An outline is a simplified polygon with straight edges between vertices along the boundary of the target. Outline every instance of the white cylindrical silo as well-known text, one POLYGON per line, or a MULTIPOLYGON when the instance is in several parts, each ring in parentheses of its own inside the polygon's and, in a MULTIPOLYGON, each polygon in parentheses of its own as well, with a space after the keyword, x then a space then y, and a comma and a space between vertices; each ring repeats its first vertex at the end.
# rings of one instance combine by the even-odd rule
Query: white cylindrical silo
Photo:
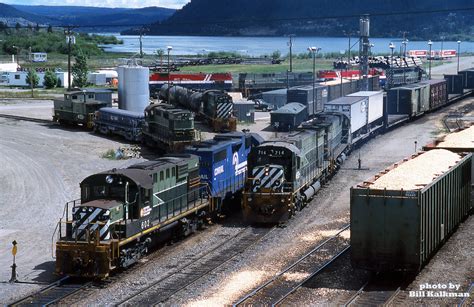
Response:
POLYGON ((149 69, 141 66, 121 66, 119 69, 119 107, 122 109, 137 112, 144 112, 144 110, 149 104, 149 69), (120 86, 122 86, 122 90, 120 90, 120 86))

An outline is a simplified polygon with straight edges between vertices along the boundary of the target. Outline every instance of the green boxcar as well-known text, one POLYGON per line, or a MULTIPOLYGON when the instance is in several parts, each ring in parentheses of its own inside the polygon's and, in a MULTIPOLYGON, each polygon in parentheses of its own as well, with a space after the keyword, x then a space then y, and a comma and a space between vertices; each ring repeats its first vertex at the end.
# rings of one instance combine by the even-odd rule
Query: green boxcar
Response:
POLYGON ((370 183, 376 180, 377 176, 366 182, 351 188, 351 262, 354 267, 380 272, 385 271, 416 271, 420 270, 454 231, 459 224, 468 214, 470 206, 470 194, 472 154, 462 154, 463 158, 455 165, 428 185, 419 190, 391 190, 369 189, 370 183))

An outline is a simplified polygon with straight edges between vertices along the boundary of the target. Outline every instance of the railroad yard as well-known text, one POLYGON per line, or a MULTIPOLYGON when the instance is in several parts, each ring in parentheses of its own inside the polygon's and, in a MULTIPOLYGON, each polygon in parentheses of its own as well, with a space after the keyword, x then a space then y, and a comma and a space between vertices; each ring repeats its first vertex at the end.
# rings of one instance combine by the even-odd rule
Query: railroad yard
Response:
MULTIPOLYGON (((443 132, 442 120, 446 114, 474 104, 474 98, 468 98, 377 137, 353 152, 333 179, 326 183, 310 204, 285 224, 284 228, 250 228, 241 223, 239 216, 232 216, 186 239, 160 249, 142 259, 137 265, 112 277, 106 284, 94 286, 69 297, 64 303, 95 304, 148 304, 160 302, 175 305, 228 305, 236 302, 330 237, 349 222, 349 187, 363 181, 379 170, 414 153, 416 140, 419 149, 443 132), (172 283, 180 286, 159 296, 159 289, 172 283), (362 170, 357 169, 359 156, 362 163, 362 170)), ((0 284, 0 295, 3 303, 11 302, 39 289, 57 279, 52 273, 54 268, 51 239, 65 202, 79 197, 78 183, 89 174, 111 168, 128 166, 144 159, 108 160, 101 157, 104 152, 124 145, 119 139, 101 137, 88 132, 72 128, 63 128, 49 122, 52 104, 46 101, 7 101, 0 106, 0 113, 45 120, 29 121, 0 117, 2 163, 7 169, 2 174, 7 184, 1 186, 3 212, 0 233, 3 241, 9 242, 15 240, 20 244, 17 259, 19 284, 0 284)), ((406 292, 410 289, 418 289, 419 285, 450 282, 461 285, 460 291, 467 292, 473 277, 472 259, 474 250, 471 229, 474 220, 470 217, 408 287, 396 295, 393 302, 402 305, 413 303, 442 304, 457 304, 461 299, 410 298, 406 292)), ((367 272, 352 269, 346 254, 281 302, 294 305, 336 303, 343 304, 351 300, 368 278, 367 272)), ((287 282, 297 283, 304 280, 309 273, 301 269, 287 272, 282 278, 287 282)), ((1 279, 6 282, 10 277, 11 257, 1 257, 1 279)), ((269 120, 263 112, 255 125, 238 127, 258 131, 269 125, 269 120)), ((349 232, 342 232, 339 244, 348 246, 349 232)), ((4 245, 0 254, 9 256, 9 247, 4 245)), ((241 302, 259 301, 263 297, 257 296, 241 302)), ((153 159, 153 153, 146 152, 145 159, 153 159)), ((265 139, 274 136, 274 132, 266 132, 265 139)))
MULTIPOLYGON (((142 29, 139 36, 140 53, 101 64, 97 71, 89 71, 86 55, 75 55, 72 73, 38 67, 35 61, 47 62, 47 52, 30 52, 26 68, 19 65, 20 47, 2 48, 18 52, 0 71, 0 114, 0 243, 0 304, 8 306, 380 306, 442 305, 471 306, 474 302, 474 232, 474 59, 466 50, 461 58, 461 41, 457 41, 457 50, 445 48, 443 36, 440 51, 429 39, 428 50, 407 50, 407 32, 403 32, 403 39, 389 42, 390 55, 372 53, 371 15, 362 14, 359 19, 358 55, 348 32, 348 50, 338 54, 323 53, 321 47, 312 46, 293 63, 293 35, 288 35, 289 56, 285 57, 277 50, 270 56, 236 58, 235 54, 221 59, 197 55, 188 59, 177 54, 171 59, 172 46, 157 50, 153 64, 144 60, 142 29), (301 68, 312 63, 312 73, 301 68)), ((69 66, 72 47, 77 53, 74 27, 68 26, 55 34, 66 39, 69 66)))

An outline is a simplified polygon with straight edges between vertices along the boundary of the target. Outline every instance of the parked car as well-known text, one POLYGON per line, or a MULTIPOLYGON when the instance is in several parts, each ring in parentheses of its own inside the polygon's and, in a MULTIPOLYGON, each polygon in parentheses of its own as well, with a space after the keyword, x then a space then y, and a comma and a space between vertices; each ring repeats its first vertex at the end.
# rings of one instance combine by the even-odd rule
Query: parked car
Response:
POLYGON ((255 104, 255 110, 258 111, 264 111, 264 112, 273 110, 273 105, 266 103, 264 100, 260 99, 257 99, 253 100, 255 104))

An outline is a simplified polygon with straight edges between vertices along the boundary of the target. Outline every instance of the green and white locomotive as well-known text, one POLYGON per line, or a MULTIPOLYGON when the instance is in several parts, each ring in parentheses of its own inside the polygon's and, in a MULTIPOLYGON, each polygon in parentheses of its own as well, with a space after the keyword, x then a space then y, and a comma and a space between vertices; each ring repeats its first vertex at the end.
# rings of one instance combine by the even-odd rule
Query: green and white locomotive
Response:
POLYGON ((64 94, 64 99, 62 100, 58 99, 54 100, 53 121, 63 124, 77 125, 81 125, 89 129, 93 129, 95 114, 99 109, 106 107, 112 107, 112 92, 108 90, 95 90, 89 89, 87 90, 80 90, 70 91, 64 94))
POLYGON ((172 105, 161 103, 157 104, 150 104, 145 110, 145 123, 142 130, 144 143, 151 147, 160 148, 167 152, 180 152, 188 145, 200 140, 199 134, 194 127, 194 116, 192 112, 188 110, 178 108, 172 105))
POLYGON ((203 197, 206 187, 201 185, 199 173, 199 157, 192 155, 175 155, 137 164, 124 169, 114 169, 87 177, 81 184, 81 200, 66 204, 65 214, 59 223, 59 236, 56 246, 56 273, 63 275, 97 278, 106 278, 114 268, 124 268, 134 263, 154 245, 170 236, 186 235, 197 229, 206 214, 214 210, 211 201, 203 197))

